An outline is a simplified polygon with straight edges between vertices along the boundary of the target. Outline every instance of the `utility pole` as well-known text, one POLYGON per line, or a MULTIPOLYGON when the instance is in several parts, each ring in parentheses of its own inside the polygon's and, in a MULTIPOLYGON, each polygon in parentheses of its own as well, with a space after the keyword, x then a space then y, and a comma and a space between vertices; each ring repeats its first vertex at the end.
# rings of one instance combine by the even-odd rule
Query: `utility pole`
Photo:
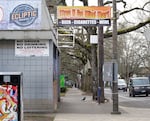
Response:
POLYGON ((74 0, 72 0, 72 6, 74 6, 74 0))
POLYGON ((117 57, 118 59, 117 54, 117 11, 116 0, 113 0, 113 61, 114 59, 113 66, 113 75, 112 90, 113 105, 113 112, 110 113, 113 114, 121 114, 121 112, 119 112, 118 105, 118 93, 117 82, 118 84, 117 79, 118 70, 117 72, 118 68, 117 70, 118 67, 116 66, 117 62, 117 57))
MULTIPOLYGON (((101 104, 99 103, 104 103, 104 89, 103 74, 103 70, 104 56, 104 51, 103 40, 104 36, 103 31, 103 25, 99 25, 101 26, 98 26, 98 103, 101 104)), ((98 6, 103 6, 103 0, 98 0, 98 6)))

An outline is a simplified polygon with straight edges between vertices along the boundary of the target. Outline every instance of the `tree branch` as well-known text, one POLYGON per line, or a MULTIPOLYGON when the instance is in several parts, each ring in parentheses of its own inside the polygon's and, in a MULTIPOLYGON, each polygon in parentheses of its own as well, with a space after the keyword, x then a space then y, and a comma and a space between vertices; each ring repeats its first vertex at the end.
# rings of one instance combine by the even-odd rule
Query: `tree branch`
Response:
POLYGON ((89 54, 91 52, 90 47, 83 43, 83 41, 79 39, 75 39, 75 43, 82 47, 82 48, 86 49, 86 50, 89 54))
MULTIPOLYGON (((124 9, 126 7, 127 3, 123 0, 117 0, 116 3, 123 3, 124 5, 124 9)), ((105 5, 112 4, 112 1, 108 1, 103 4, 105 5)))
MULTIPOLYGON (((136 30, 150 23, 150 17, 148 20, 140 23, 134 26, 127 28, 119 30, 118 29, 118 33, 117 31, 118 35, 119 35, 131 32, 136 30)), ((104 38, 107 38, 112 37, 112 32, 108 32, 110 33, 105 33, 104 36, 104 38)))
POLYGON ((66 0, 57 0, 57 5, 62 5, 66 6, 67 5, 65 1, 66 0))
POLYGON ((83 4, 84 6, 88 6, 88 0, 78 0, 84 3, 83 4))
POLYGON ((74 53, 76 54, 65 53, 67 54, 67 55, 73 58, 75 57, 77 59, 81 61, 84 66, 87 62, 87 57, 86 59, 84 54, 84 57, 79 55, 79 54, 74 53))
POLYGON ((134 7, 136 8, 132 8, 132 9, 121 12, 120 15, 122 15, 130 12, 136 10, 141 10, 146 12, 150 12, 150 11, 144 9, 144 8, 134 7))

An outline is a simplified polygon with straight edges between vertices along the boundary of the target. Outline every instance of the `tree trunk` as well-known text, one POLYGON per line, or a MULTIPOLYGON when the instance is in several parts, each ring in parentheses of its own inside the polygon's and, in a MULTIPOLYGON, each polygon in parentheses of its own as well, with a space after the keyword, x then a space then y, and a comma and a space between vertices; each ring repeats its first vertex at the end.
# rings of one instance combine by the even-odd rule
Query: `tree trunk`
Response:
POLYGON ((97 98, 97 80, 98 82, 97 77, 97 46, 96 45, 92 45, 91 48, 91 63, 92 67, 91 65, 92 71, 92 85, 93 89, 92 87, 93 91, 93 100, 96 100, 97 98))

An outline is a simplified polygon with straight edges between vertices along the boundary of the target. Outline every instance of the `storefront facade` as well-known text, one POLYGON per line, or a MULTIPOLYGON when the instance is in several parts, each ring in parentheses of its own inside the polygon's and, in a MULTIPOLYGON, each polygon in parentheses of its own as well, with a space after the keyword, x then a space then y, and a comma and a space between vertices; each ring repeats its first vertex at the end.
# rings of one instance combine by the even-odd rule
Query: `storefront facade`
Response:
POLYGON ((0 72, 23 72, 23 90, 24 112, 54 112, 57 108, 58 94, 59 84, 58 80, 59 72, 59 51, 57 47, 56 40, 56 35, 55 31, 53 27, 53 23, 48 11, 46 4, 44 0, 5 0, 7 1, 0 0, 0 72))

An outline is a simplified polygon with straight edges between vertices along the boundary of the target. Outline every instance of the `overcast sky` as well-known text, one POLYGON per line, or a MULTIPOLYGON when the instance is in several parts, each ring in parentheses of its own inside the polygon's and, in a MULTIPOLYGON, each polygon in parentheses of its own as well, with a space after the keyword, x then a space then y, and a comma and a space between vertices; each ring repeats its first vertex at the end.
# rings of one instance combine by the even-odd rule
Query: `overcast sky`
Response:
MULTIPOLYGON (((130 9, 134 7, 142 7, 145 2, 146 1, 150 1, 148 0, 123 0, 127 2, 127 4, 126 8, 124 8, 122 3, 117 4, 117 9, 120 11, 124 11, 125 9, 127 9, 125 10, 130 9)), ((78 0, 66 0, 66 2, 68 6, 72 6, 72 2, 74 1, 74 6, 83 6, 82 2, 81 2, 78 0)), ((98 2, 98 0, 88 0, 89 4, 89 6, 97 6, 98 2)), ((132 19, 129 19, 133 21, 134 21, 136 16, 137 16, 137 15, 136 11, 132 12, 131 12, 127 15, 131 17, 132 15, 132 19)), ((103 0, 104 2, 109 0, 103 0)))
MULTIPOLYGON (((123 0, 125 1, 131 5, 131 6, 138 5, 140 6, 143 1, 146 1, 144 0, 123 0)), ((78 0, 66 0, 66 2, 68 6, 72 6, 72 1, 74 1, 74 6, 83 6, 82 2, 81 2, 78 0)), ((89 4, 89 6, 97 6, 98 2, 98 0, 88 0, 89 4)), ((104 2, 109 0, 103 0, 104 2)), ((119 5, 118 7, 120 7, 119 5)), ((147 1, 148 1, 149 0, 147 0, 147 1)))
MULTIPOLYGON (((81 2, 78 0, 74 0, 74 7, 75 6, 83 6, 82 2, 81 2)), ((97 4, 97 0, 94 0, 89 0, 89 5, 91 5, 95 5, 96 7, 97 4), (94 2, 91 4, 92 1, 94 2), (91 1, 91 2, 90 3, 90 1, 91 1)), ((66 0, 66 2, 68 6, 72 6, 72 2, 73 0, 66 0)))

